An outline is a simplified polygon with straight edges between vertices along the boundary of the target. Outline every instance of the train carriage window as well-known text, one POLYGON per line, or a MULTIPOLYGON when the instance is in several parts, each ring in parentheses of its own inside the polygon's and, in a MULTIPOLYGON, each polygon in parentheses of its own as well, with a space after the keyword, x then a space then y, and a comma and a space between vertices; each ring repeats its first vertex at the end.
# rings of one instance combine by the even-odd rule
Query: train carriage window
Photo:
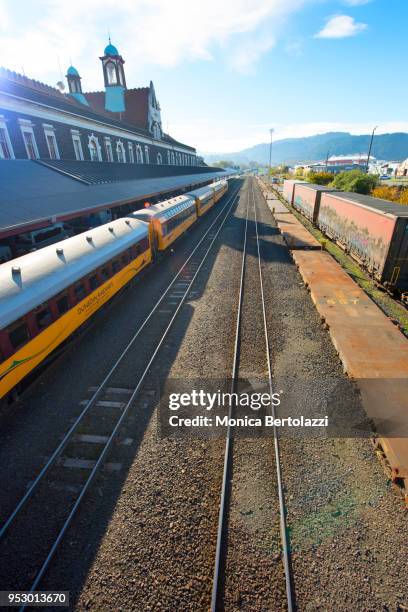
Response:
POLYGON ((110 267, 108 266, 106 266, 101 269, 101 276, 103 280, 103 281, 107 281, 110 278, 111 274, 110 267))
POLYGON ((126 252, 122 254, 120 260, 121 258, 121 263, 122 267, 126 266, 129 262, 129 254, 130 253, 126 252))
POLYGON ((35 316, 36 323, 39 330, 41 330, 49 326, 52 322, 52 317, 51 312, 48 307, 47 308, 40 310, 35 316))
POLYGON ((8 331, 10 341, 14 349, 17 349, 27 342, 29 339, 29 333, 28 328, 25 322, 21 322, 8 331))
POLYGON ((77 300, 78 301, 82 300, 86 295, 86 291, 85 286, 83 282, 79 282, 81 283, 77 283, 74 288, 74 292, 77 300))
POLYGON ((116 274, 120 269, 120 263, 118 259, 115 259, 112 263, 112 269, 114 274, 116 274))
POLYGON ((99 286, 99 282, 98 278, 96 274, 95 274, 89 278, 89 285, 91 290, 94 290, 99 286))
POLYGON ((58 311, 59 314, 61 315, 68 311, 69 309, 69 302, 68 295, 63 295, 56 300, 56 304, 58 311))

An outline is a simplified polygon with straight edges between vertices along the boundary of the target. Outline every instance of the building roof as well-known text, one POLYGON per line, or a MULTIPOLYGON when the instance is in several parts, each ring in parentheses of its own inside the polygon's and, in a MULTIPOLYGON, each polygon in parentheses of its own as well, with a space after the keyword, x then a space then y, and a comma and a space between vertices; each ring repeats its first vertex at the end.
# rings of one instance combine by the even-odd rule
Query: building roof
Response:
MULTIPOLYGON (((35 80, 6 69, 0 67, 0 91, 10 95, 29 100, 35 103, 41 104, 97 121, 102 122, 108 125, 125 129, 137 135, 140 135, 148 138, 155 142, 150 132, 145 128, 140 125, 133 124, 126 121, 119 120, 116 115, 104 109, 104 101, 102 105, 96 105, 96 109, 86 106, 70 95, 64 94, 56 88, 47 85, 35 80)), ((173 144, 195 152, 195 148, 177 141, 167 135, 163 135, 162 142, 173 144)), ((102 94, 104 97, 104 92, 93 92, 85 94, 87 99, 94 94, 102 94)), ((128 90, 131 92, 136 90, 128 90)), ((159 140, 156 144, 160 144, 159 140)))
MULTIPOLYGON (((141 127, 144 130, 148 130, 148 104, 150 88, 148 87, 126 89, 124 93, 125 97, 125 111, 121 113, 122 119, 127 123, 141 127)), ((90 105, 96 110, 100 112, 105 110, 105 91, 98 91, 84 94, 90 105)))
POLYGON ((167 176, 172 176, 192 173, 193 168, 201 172, 205 171, 203 167, 181 166, 176 166, 164 164, 159 165, 123 163, 115 162, 99 162, 68 160, 41 160, 39 159, 32 162, 43 165, 69 177, 89 185, 95 184, 110 183, 147 178, 157 178, 167 176))
MULTIPOLYGON (((98 169, 99 164, 105 168, 110 164, 112 176, 121 168, 132 168, 140 174, 114 182, 85 181, 84 174, 75 176, 72 172, 72 165, 68 162, 62 162, 58 172, 49 165, 28 160, 0 160, 0 182, 2 186, 0 193, 0 237, 4 237, 72 218, 89 214, 96 211, 146 199, 182 189, 192 189, 199 184, 226 176, 225 172, 215 172, 210 168, 200 168, 188 175, 185 168, 177 167, 179 171, 186 173, 176 176, 154 176, 154 169, 161 169, 163 166, 139 166, 128 164, 113 164, 94 162, 78 162, 78 166, 84 166, 84 170, 91 165, 95 168, 94 172, 99 174, 104 168, 98 169)), ((167 167, 174 172, 176 167, 167 167)))

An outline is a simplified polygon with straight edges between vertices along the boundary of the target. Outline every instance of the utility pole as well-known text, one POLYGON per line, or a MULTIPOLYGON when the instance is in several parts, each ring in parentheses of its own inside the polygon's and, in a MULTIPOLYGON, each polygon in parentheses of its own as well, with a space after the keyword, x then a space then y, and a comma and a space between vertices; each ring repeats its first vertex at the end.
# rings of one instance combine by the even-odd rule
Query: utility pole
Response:
POLYGON ((327 173, 328 165, 328 161, 330 152, 330 148, 327 152, 325 164, 325 170, 327 173))
POLYGON ((271 183, 271 172, 272 154, 272 146, 273 134, 274 130, 272 127, 270 130, 270 141, 269 160, 269 180, 271 183))
POLYGON ((368 173, 370 157, 371 155, 372 148, 374 136, 375 131, 377 130, 378 126, 375 126, 372 132, 369 149, 367 159, 366 169, 366 173, 368 173))

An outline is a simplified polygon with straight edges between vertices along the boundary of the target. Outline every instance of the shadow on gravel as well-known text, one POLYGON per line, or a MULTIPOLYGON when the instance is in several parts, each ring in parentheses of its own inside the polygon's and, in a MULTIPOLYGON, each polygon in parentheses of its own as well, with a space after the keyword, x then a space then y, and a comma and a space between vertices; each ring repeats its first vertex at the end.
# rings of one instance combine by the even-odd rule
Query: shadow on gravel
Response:
MULTIPOLYGON (((129 471, 137 455, 147 429, 155 411, 159 394, 151 395, 152 381, 149 381, 147 395, 145 388, 141 390, 121 431, 120 441, 130 437, 133 441, 131 445, 116 444, 107 460, 109 462, 121 462, 122 468, 119 473, 113 474, 102 471, 95 481, 89 494, 80 509, 74 522, 60 548, 55 562, 42 582, 41 589, 46 590, 70 590, 70 609, 75 609, 81 592, 105 534, 108 529, 118 501, 124 488, 129 471)), ((178 320, 177 338, 166 344, 165 363, 160 357, 160 378, 165 379, 176 357, 192 318, 194 310, 188 303, 183 310, 183 316, 178 320)), ((62 608, 46 608, 57 611, 62 608)))

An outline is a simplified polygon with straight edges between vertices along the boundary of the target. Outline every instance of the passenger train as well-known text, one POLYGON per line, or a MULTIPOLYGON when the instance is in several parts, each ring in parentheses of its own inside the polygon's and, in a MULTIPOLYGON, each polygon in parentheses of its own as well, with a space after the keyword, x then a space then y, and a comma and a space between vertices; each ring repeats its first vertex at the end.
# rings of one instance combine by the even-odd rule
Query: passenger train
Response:
POLYGON ((96 312, 155 259, 160 253, 165 251, 226 193, 229 185, 225 179, 132 213, 126 217, 117 220, 0 265, 0 403, 16 395, 21 382, 96 312))

